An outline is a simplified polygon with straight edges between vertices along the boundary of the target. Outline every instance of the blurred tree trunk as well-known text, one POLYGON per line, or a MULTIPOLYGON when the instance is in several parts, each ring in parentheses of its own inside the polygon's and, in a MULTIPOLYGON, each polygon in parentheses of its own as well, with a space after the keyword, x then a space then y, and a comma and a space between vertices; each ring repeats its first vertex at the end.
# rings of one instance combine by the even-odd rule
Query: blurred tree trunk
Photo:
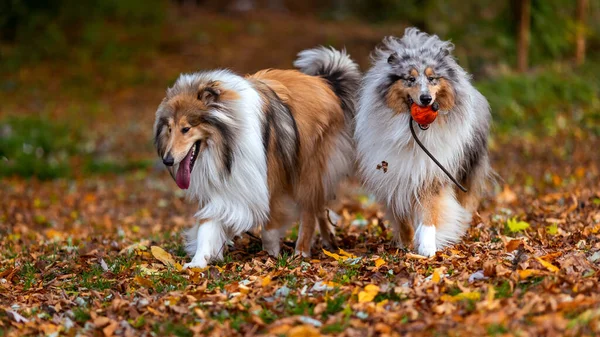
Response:
POLYGON ((528 67, 528 56, 530 41, 530 32, 531 10, 531 0, 521 0, 519 6, 519 27, 518 34, 517 57, 517 68, 519 72, 525 72, 528 67))
POLYGON ((586 13, 588 5, 588 0, 577 0, 576 25, 576 52, 575 59, 577 65, 582 65, 585 61, 585 57, 586 43, 585 39, 586 29, 586 13))

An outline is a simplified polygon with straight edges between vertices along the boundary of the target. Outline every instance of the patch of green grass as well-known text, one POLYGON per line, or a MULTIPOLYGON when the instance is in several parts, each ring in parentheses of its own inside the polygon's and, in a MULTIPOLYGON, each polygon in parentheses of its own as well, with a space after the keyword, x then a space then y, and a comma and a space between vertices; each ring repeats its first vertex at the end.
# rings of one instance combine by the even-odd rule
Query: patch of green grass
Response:
POLYGON ((297 288, 299 281, 296 275, 292 274, 288 274, 283 277, 287 286, 292 289, 297 288))
MULTIPOLYGON (((87 270, 81 273, 78 284, 74 285, 75 288, 84 288, 91 290, 101 291, 112 288, 112 281, 105 278, 104 273, 100 265, 94 264, 87 270)), ((79 290, 75 289, 73 290, 79 290)))
POLYGON ((145 317, 141 315, 134 320, 130 319, 128 321, 134 328, 139 329, 143 327, 146 323, 145 317))
POLYGON ((167 269, 166 271, 158 275, 152 275, 150 279, 153 285, 153 290, 158 293, 170 292, 172 291, 183 290, 189 283, 189 281, 179 273, 171 269, 167 269))
POLYGON ((451 296, 455 296, 461 293, 462 292, 460 288, 456 287, 449 287, 446 293, 451 296))
POLYGON ((336 283, 345 284, 343 285, 348 284, 352 282, 355 278, 359 276, 360 272, 360 266, 358 265, 342 265, 344 266, 337 270, 333 280, 336 283))
POLYGON ((277 259, 276 266, 278 268, 289 268, 291 267, 291 263, 295 260, 295 256, 286 251, 282 252, 277 259))
POLYGON ((343 310, 348 301, 349 296, 344 294, 337 294, 327 298, 326 303, 326 307, 321 316, 322 319, 326 319, 329 315, 333 315, 343 310))
POLYGON ((326 334, 331 334, 340 333, 344 331, 348 325, 341 322, 337 322, 327 325, 326 325, 321 329, 321 333, 326 334))
POLYGON ((25 291, 29 289, 37 283, 36 270, 34 264, 28 261, 24 262, 24 263, 19 271, 19 275, 20 281, 23 285, 25 291))
POLYGON ((512 292, 510 282, 506 280, 504 280, 499 284, 495 286, 495 299, 498 299, 509 298, 512 296, 512 292))
POLYGON ((492 324, 488 326, 487 326, 486 330, 488 335, 491 336, 504 335, 502 334, 508 333, 508 330, 504 325, 500 324, 492 324))
POLYGON ((153 326, 153 332, 156 334, 154 335, 163 336, 192 337, 193 333, 188 327, 181 323, 176 323, 172 321, 168 321, 164 323, 155 323, 153 326))
POLYGON ((294 295, 289 295, 286 299, 284 303, 285 311, 289 316, 294 315, 305 315, 312 316, 314 312, 315 304, 303 298, 300 298, 294 295))
POLYGON ((73 309, 74 320, 78 323, 83 324, 86 322, 91 319, 91 317, 88 309, 86 308, 77 307, 73 309))
POLYGON ((279 317, 274 312, 268 309, 264 309, 260 311, 258 315, 261 320, 267 324, 269 324, 275 321, 279 317))
POLYGON ((124 270, 128 270, 135 266, 136 261, 133 254, 129 254, 127 255, 117 255, 113 260, 105 259, 105 260, 111 272, 118 274, 119 273, 124 270))

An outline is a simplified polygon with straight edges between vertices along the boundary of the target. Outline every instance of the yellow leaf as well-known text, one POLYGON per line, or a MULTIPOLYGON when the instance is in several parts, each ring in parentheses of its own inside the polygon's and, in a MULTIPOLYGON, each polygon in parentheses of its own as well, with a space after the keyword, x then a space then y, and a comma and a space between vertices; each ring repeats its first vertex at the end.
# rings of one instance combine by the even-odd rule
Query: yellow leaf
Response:
POLYGON ((507 224, 511 232, 519 232, 525 230, 531 226, 526 222, 522 221, 518 221, 514 218, 507 220, 507 224))
POLYGON ((360 303, 364 303, 373 301, 373 300, 379 292, 380 288, 376 285, 370 284, 366 286, 365 286, 364 290, 359 292, 358 297, 358 302, 360 303))
POLYGON ((152 246, 151 248, 151 252, 154 257, 165 265, 168 266, 175 267, 176 262, 175 262, 173 258, 170 254, 160 247, 156 246, 152 246))
POLYGON ((464 293, 460 293, 454 296, 457 300, 464 300, 464 299, 477 301, 478 300, 480 299, 481 295, 479 292, 462 292, 464 293))
POLYGON ((302 325, 294 327, 290 329, 287 335, 289 337, 318 337, 322 336, 318 329, 311 325, 305 324, 307 325, 302 325))
POLYGON ((375 262, 375 267, 378 268, 384 265, 385 265, 385 260, 381 259, 383 258, 378 258, 375 262))
POLYGON ((521 279, 526 279, 532 276, 538 275, 542 273, 540 270, 526 269, 528 270, 519 270, 518 272, 520 280, 521 279))
POLYGON ((342 261, 345 259, 340 256, 340 255, 333 253, 332 253, 324 249, 322 249, 324 254, 338 261, 342 261))
POLYGON ((140 268, 140 273, 143 275, 158 275, 160 274, 158 270, 151 268, 147 268, 146 266, 142 265, 138 268, 140 268))
POLYGON ((272 280, 270 276, 267 276, 263 278, 261 282, 262 287, 264 287, 270 284, 272 280))
POLYGON ((349 253, 340 248, 339 251, 340 254, 345 257, 350 258, 356 258, 357 256, 351 253, 349 253))
POLYGON ((493 286, 489 285, 488 284, 488 289, 486 298, 487 302, 493 302, 495 298, 495 294, 496 292, 493 286))
POLYGON ((552 264, 552 263, 546 261, 538 257, 536 257, 536 260, 543 266, 550 271, 555 273, 559 271, 560 269, 552 264))
POLYGON ((555 223, 546 227, 546 230, 548 234, 552 235, 556 235, 558 232, 558 225, 555 223))
POLYGON ((435 269, 432 275, 432 282, 436 284, 440 282, 441 278, 439 273, 437 269, 435 269))
POLYGON ((442 301, 451 302, 455 302, 463 300, 471 300, 476 301, 480 299, 481 295, 479 292, 463 292, 456 295, 452 296, 446 294, 440 297, 442 301))

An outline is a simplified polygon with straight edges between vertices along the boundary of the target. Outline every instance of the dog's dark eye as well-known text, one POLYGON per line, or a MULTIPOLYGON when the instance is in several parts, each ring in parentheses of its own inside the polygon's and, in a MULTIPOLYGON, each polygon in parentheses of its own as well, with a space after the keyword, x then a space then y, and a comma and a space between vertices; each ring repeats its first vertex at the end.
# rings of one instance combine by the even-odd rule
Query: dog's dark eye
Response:
POLYGON ((428 79, 431 83, 432 82, 437 78, 432 77, 428 77, 428 79))
POLYGON ((182 134, 186 134, 190 129, 189 127, 185 127, 181 129, 182 134))
POLYGON ((412 76, 408 78, 408 81, 412 83, 413 81, 414 83, 416 79, 414 78, 416 77, 412 77, 412 76))

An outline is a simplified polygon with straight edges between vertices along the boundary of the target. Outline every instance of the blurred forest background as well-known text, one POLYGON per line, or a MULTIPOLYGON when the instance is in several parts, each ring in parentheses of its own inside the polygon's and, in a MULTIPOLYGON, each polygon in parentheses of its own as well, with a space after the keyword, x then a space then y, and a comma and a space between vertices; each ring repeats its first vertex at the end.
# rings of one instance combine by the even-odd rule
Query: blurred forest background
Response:
POLYGON ((455 42, 458 62, 474 75, 474 81, 491 103, 495 124, 492 147, 516 139, 533 143, 548 139, 559 148, 555 154, 560 157, 569 154, 560 149, 582 141, 596 140, 600 132, 600 1, 594 0, 459 0, 319 0, 295 1, 273 0, 236 0, 230 1, 188 0, 171 1, 121 0, 3 0, 0 7, 0 175, 48 178, 79 176, 90 173, 117 173, 151 167, 155 161, 150 132, 155 110, 166 88, 180 73, 224 66, 244 74, 268 67, 290 68, 297 52, 320 44, 347 48, 365 71, 369 66, 368 54, 385 35, 401 36, 405 27, 415 26, 455 42))

